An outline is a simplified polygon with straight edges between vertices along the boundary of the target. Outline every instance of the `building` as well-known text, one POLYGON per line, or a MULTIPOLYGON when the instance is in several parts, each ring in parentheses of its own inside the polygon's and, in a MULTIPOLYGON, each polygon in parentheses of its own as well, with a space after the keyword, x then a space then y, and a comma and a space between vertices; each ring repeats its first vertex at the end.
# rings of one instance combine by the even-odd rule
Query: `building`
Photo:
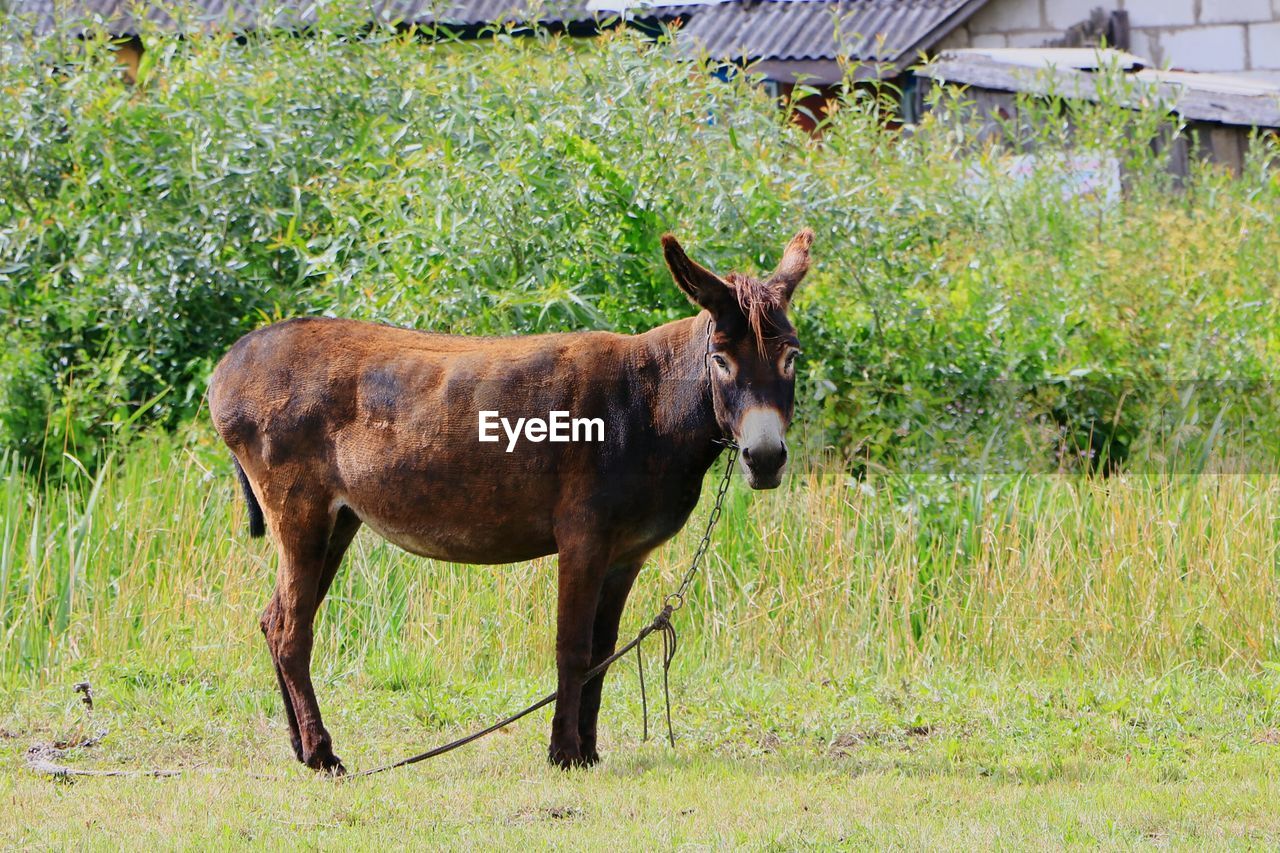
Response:
POLYGON ((993 133, 1018 111, 1018 95, 1045 96, 1053 95, 1088 101, 1102 101, 1105 89, 1107 99, 1137 109, 1153 103, 1163 104, 1184 124, 1184 133, 1151 140, 1167 155, 1167 168, 1176 176, 1186 176, 1193 156, 1224 166, 1238 175, 1244 166, 1252 136, 1258 133, 1275 133, 1280 127, 1280 84, 1239 76, 1177 71, 1146 67, 1144 59, 1123 51, 1094 48, 977 48, 943 51, 933 62, 912 71, 925 84, 913 88, 916 110, 921 110, 926 88, 934 84, 965 86, 965 101, 983 123, 978 134, 993 133), (1120 80, 1134 85, 1108 89, 1099 72, 1123 75, 1120 80))
POLYGON ((1280 3, 1275 0, 987 0, 984 6, 937 44, 937 48, 1008 48, 1086 45, 1097 43, 1110 27, 1109 45, 1143 56, 1152 66, 1202 72, 1222 72, 1280 80, 1280 3))
MULTIPOLYGON (((818 87, 842 82, 847 69, 857 80, 897 78, 983 6, 983 0, 706 0, 681 6, 674 18, 680 26, 679 47, 692 57, 700 56, 749 66, 770 81, 788 84, 801 80, 818 87)), ((658 2, 627 6, 628 0, 590 0, 594 8, 625 9, 628 14, 646 14, 664 9, 658 2)))

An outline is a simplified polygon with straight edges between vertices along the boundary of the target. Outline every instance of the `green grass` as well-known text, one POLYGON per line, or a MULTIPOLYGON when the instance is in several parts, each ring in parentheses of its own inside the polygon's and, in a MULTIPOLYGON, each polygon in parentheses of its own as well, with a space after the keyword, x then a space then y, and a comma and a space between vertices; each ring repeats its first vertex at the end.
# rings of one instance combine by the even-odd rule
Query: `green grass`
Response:
MULTIPOLYGON (((23 805, 0 816, 0 844, 19 846, 312 846, 327 847, 549 845, 594 849, 606 844, 632 849, 685 845, 775 847, 1145 845, 1274 845, 1280 838, 1275 717, 1276 675, 1241 677, 1185 670, 1161 678, 1046 676, 1039 679, 936 673, 901 679, 871 676, 835 681, 796 677, 780 681, 746 669, 720 673, 687 657, 676 678, 677 749, 640 740, 633 674, 628 670, 611 684, 603 731, 604 763, 589 771, 563 773, 544 762, 546 717, 537 717, 457 753, 378 777, 335 784, 292 762, 265 660, 245 670, 210 671, 200 682, 99 680, 98 709, 88 723, 66 685, 26 693, 2 719, 0 798, 23 805), (83 778, 68 786, 18 769, 27 745, 103 730, 110 732, 97 747, 73 751, 65 761, 79 767, 159 767, 183 769, 187 775, 164 779, 83 778)), ((407 690, 389 689, 368 675, 353 672, 324 678, 319 686, 344 758, 360 768, 455 735, 537 690, 534 680, 446 680, 407 690)))
MULTIPOLYGON (((683 645, 672 671, 677 749, 662 743, 655 646, 648 652, 653 741, 642 744, 634 660, 622 663, 607 687, 599 768, 565 774, 545 766, 546 712, 433 763, 335 787, 294 763, 257 617, 274 580, 271 540, 251 540, 225 459, 202 427, 181 438, 145 437, 79 484, 38 486, 12 469, 0 482, 0 801, 21 805, 0 816, 0 844, 19 846, 399 845, 730 846, 946 846, 1275 844, 1280 695, 1275 608, 1280 479, 1272 475, 1127 475, 1101 480, 1049 475, 954 484, 884 477, 858 483, 820 459, 799 467, 777 493, 732 492, 727 516, 688 607, 677 615, 683 645), (104 729, 101 744, 69 751, 64 762, 79 768, 176 768, 187 772, 176 779, 86 778, 69 787, 25 769, 25 752, 33 743, 77 742, 104 729), (71 685, 91 680, 98 706, 87 720, 71 685)), ((339 755, 355 770, 403 756, 486 724, 542 695, 552 684, 553 560, 484 569, 411 558, 362 531, 320 619, 314 670, 322 707, 339 755)), ((652 613, 691 555, 706 505, 644 572, 623 625, 633 631, 652 613)))

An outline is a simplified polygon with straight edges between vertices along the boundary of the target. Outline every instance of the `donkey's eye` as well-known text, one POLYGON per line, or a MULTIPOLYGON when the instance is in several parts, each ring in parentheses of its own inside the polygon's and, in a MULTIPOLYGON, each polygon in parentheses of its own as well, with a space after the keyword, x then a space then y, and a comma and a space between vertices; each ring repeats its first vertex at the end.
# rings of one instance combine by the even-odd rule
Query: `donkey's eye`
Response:
POLYGON ((717 354, 712 354, 711 359, 719 368, 727 373, 729 370, 728 362, 721 356, 717 354))
POLYGON ((793 369, 796 359, 801 351, 797 349, 793 349, 788 351, 784 359, 784 370, 789 371, 793 369))

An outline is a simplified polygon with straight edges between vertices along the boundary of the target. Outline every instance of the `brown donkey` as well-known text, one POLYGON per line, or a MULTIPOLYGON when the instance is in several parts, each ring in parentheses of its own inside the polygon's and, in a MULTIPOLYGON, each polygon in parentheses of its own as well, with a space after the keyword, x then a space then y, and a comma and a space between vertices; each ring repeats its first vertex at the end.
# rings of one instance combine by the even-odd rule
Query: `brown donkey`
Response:
POLYGON ((787 455, 784 435, 793 414, 794 362, 800 347, 786 309, 808 266, 812 232, 804 229, 791 240, 776 271, 765 280, 734 274, 722 278, 690 260, 672 235, 662 240, 670 273, 701 313, 633 336, 596 332, 497 338, 451 336, 335 319, 294 319, 251 332, 233 346, 213 373, 208 396, 214 425, 233 453, 248 504, 251 536, 272 530, 280 556, 276 588, 260 622, 276 667, 296 757, 312 768, 343 772, 322 720, 310 675, 314 617, 360 524, 414 554, 445 560, 489 565, 559 554, 556 646, 558 683, 548 758, 563 767, 597 762, 596 733, 603 675, 584 685, 584 673, 613 652, 626 598, 647 555, 682 528, 697 502, 703 477, 723 447, 714 440, 729 435, 740 444, 744 476, 756 490, 778 486, 787 455))

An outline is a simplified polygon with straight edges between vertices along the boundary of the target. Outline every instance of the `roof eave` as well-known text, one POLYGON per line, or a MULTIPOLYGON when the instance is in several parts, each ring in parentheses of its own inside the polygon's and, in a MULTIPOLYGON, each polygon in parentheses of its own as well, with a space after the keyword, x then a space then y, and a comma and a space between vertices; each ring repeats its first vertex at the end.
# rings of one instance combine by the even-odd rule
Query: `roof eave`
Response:
MULTIPOLYGON (((973 57, 960 61, 946 59, 914 70, 913 74, 944 84, 957 84, 1014 93, 1081 99, 1096 102, 1101 100, 1097 78, 1093 74, 1072 69, 1016 65, 973 57)), ((1280 98, 1206 91, 1169 83, 1157 83, 1153 89, 1158 103, 1167 103, 1169 110, 1189 120, 1255 128, 1280 129, 1280 98)), ((1147 105, 1142 100, 1124 104, 1131 109, 1139 109, 1147 105)))
POLYGON ((935 26, 914 43, 898 53, 893 60, 881 63, 883 70, 879 79, 897 76, 909 68, 914 59, 931 48, 965 22, 990 1, 988 0, 967 0, 952 15, 935 26))

